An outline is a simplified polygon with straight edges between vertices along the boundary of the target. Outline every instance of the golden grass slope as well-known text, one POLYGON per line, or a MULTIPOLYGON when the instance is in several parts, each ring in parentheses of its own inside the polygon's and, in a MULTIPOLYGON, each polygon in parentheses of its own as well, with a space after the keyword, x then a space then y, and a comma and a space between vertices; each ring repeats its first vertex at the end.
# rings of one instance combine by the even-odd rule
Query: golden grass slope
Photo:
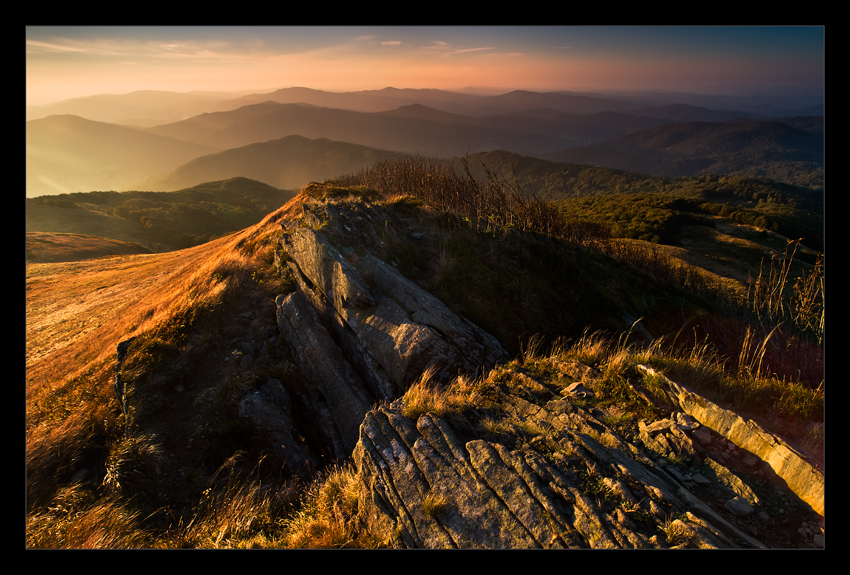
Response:
POLYGON ((92 363, 115 355, 118 342, 142 333, 183 309, 215 298, 231 287, 231 279, 215 271, 243 265, 249 256, 239 248, 247 242, 260 242, 278 229, 275 223, 283 212, 284 207, 254 226, 233 234, 189 249, 157 254, 138 254, 60 263, 28 263, 26 271, 26 361, 28 395, 48 382, 53 387, 60 385, 64 379, 92 363))
POLYGON ((150 249, 135 243, 110 239, 84 234, 34 232, 26 234, 26 254, 28 263, 69 262, 109 256, 151 253, 150 249))

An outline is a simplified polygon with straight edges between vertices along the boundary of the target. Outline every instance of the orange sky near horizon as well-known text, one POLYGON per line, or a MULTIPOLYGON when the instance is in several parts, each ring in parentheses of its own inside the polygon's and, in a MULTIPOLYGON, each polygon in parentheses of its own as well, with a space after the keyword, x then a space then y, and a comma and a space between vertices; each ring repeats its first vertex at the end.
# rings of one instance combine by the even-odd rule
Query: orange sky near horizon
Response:
POLYGON ((571 90, 666 90, 699 91, 774 89, 778 87, 823 88, 824 56, 823 27, 759 28, 679 27, 361 27, 26 27, 26 104, 40 105, 86 95, 152 90, 270 91, 284 87, 299 86, 331 91, 355 91, 389 87, 456 89, 477 87, 500 91, 519 89, 542 91, 571 90))

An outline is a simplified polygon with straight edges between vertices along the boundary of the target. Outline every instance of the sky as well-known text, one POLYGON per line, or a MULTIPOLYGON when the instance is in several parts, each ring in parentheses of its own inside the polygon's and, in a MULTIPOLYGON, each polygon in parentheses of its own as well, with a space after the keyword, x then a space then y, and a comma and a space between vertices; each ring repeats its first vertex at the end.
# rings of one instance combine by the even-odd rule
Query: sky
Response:
POLYGON ((655 90, 734 94, 824 88, 825 61, 824 26, 762 27, 533 26, 261 27, 69 27, 27 26, 26 31, 26 104, 39 105, 95 94, 122 94, 139 90, 268 92, 281 88, 300 86, 329 91, 351 91, 395 88, 483 89, 493 93, 519 89, 538 91, 572 91, 655 90))

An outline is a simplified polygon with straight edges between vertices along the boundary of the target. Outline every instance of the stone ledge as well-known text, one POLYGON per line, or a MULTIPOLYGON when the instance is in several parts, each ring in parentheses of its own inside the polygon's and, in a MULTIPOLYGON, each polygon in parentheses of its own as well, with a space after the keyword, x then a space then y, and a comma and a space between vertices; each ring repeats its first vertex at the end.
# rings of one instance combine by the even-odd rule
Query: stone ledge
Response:
POLYGON ((638 364, 638 368, 648 374, 657 376, 665 382, 667 396, 684 412, 697 420, 703 425, 723 436, 739 447, 752 453, 770 466, 776 474, 786 482, 789 488, 808 504, 820 515, 824 516, 824 477, 822 472, 806 461, 804 457, 779 437, 768 432, 752 420, 745 420, 732 412, 724 409, 691 391, 685 385, 672 381, 650 367, 638 364))

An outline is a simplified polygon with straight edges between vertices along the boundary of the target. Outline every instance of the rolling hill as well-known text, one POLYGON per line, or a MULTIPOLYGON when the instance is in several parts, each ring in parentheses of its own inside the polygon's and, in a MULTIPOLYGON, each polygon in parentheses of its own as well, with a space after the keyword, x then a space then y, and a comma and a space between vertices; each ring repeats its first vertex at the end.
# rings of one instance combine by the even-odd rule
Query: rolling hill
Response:
POLYGON ((297 135, 312 139, 323 138, 391 151, 419 153, 443 156, 459 155, 468 149, 475 151, 503 148, 520 153, 540 153, 557 149, 566 145, 564 138, 501 126, 496 121, 483 122, 418 106, 405 111, 394 113, 364 113, 338 109, 306 107, 302 105, 266 103, 244 106, 235 111, 204 114, 184 121, 149 129, 150 133, 197 143, 203 142, 221 149, 226 149, 297 135))
POLYGON ((218 149, 203 143, 193 143, 174 139, 123 126, 88 120, 74 115, 60 115, 31 121, 26 123, 26 187, 27 197, 49 194, 83 191, 119 189, 145 177, 173 169, 193 158, 213 152, 218 149))
POLYGON ((591 146, 576 147, 541 156, 556 161, 596 165, 661 176, 701 175, 710 173, 769 178, 805 186, 818 187, 823 185, 824 146, 822 128, 818 128, 817 118, 782 121, 762 120, 727 122, 698 122, 670 123, 639 131, 591 146))
POLYGON ((310 139, 300 136, 292 135, 276 140, 251 144, 196 158, 169 172, 136 182, 125 189, 161 191, 173 191, 193 186, 203 182, 226 179, 239 176, 259 181, 279 189, 296 189, 312 181, 322 181, 367 167, 380 159, 391 156, 395 153, 342 142, 335 142, 324 138, 310 139))
POLYGON ((279 103, 306 104, 314 106, 372 113, 390 110, 412 104, 417 104, 447 112, 477 117, 510 114, 537 108, 547 108, 568 114, 581 115, 604 111, 627 112, 641 106, 629 100, 596 95, 555 92, 537 92, 517 90, 498 95, 478 96, 463 93, 431 89, 399 89, 390 87, 378 90, 336 93, 306 88, 295 87, 281 89, 271 93, 250 95, 228 101, 224 104, 233 108, 270 101, 279 103))
POLYGON ((197 91, 182 93, 164 91, 143 90, 124 94, 100 94, 66 100, 47 105, 27 107, 27 121, 54 115, 75 115, 94 121, 126 125, 144 126, 148 127, 181 120, 202 113, 220 109, 220 102, 239 96, 239 92, 229 93, 197 91))
MULTIPOLYGON (((338 94, 294 88, 229 101, 233 109, 204 113, 171 123, 140 129, 92 121, 75 116, 52 116, 27 123, 27 191, 29 196, 83 190, 128 189, 155 177, 159 178, 191 160, 210 154, 294 136, 353 144, 381 150, 446 157, 497 150, 558 161, 609 167, 655 175, 675 176, 715 173, 766 177, 807 186, 823 185, 823 117, 801 117, 770 121, 686 121, 694 118, 720 120, 739 112, 676 103, 647 107, 645 102, 578 94, 515 92, 485 97, 430 90, 386 90, 338 94), (378 111, 360 111, 326 106, 330 105, 378 111), (282 101, 299 100, 299 104, 275 102, 270 96, 282 101)), ((312 180, 334 175, 319 167, 319 177, 301 177, 308 169, 288 178, 279 173, 271 179, 265 166, 242 174, 224 169, 190 180, 180 178, 166 187, 175 189, 204 181, 241 175, 287 187, 298 187, 312 180)), ((119 97, 98 97, 88 102, 142 107, 149 98, 151 110, 175 110, 192 101, 190 95, 139 92, 119 97)), ((212 99, 222 95, 197 95, 212 99)))
POLYGON ((302 87, 281 88, 271 93, 246 95, 223 102, 221 110, 228 110, 268 101, 284 104, 305 104, 317 107, 332 108, 371 113, 389 110, 415 103, 449 111, 459 104, 477 101, 479 97, 460 93, 434 89, 400 89, 389 87, 379 90, 370 90, 351 92, 330 92, 302 87))
POLYGON ((252 225, 293 196, 295 192, 278 189, 250 179, 236 177, 202 184, 172 192, 129 191, 90 192, 43 196, 27 200, 26 229, 28 234, 36 232, 49 233, 81 234, 141 244, 155 252, 167 251, 193 246, 252 225))

